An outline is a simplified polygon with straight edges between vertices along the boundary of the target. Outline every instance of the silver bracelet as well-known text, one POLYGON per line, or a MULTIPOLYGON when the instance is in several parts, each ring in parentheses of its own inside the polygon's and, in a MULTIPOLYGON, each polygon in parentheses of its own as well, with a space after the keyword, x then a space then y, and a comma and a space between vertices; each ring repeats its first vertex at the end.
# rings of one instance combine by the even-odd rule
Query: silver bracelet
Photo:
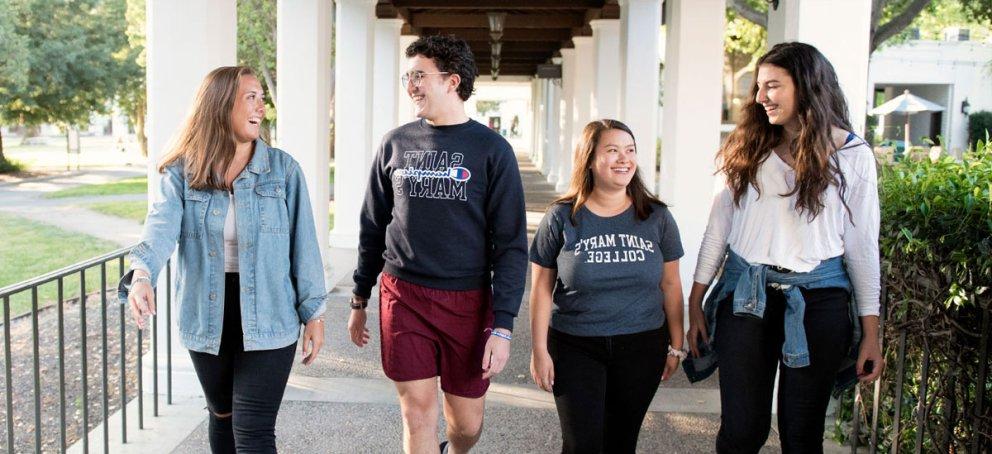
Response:
POLYGON ((676 349, 669 345, 667 355, 677 357, 680 361, 685 360, 687 356, 686 350, 676 349))
POLYGON ((508 341, 512 341, 512 335, 501 332, 494 330, 491 333, 492 336, 495 336, 504 339, 508 341))
POLYGON ((150 277, 144 276, 140 276, 136 277, 132 277, 130 284, 132 286, 139 282, 143 281, 149 283, 147 284, 152 285, 152 281, 151 281, 150 277))

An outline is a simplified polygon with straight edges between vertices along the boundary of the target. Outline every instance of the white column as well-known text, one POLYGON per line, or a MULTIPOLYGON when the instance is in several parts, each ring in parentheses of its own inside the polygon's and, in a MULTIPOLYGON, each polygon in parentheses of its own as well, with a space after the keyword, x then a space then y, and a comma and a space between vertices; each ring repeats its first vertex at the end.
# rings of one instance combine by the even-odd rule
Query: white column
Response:
POLYGON ((530 138, 531 143, 529 153, 531 160, 535 165, 540 166, 542 159, 541 153, 542 149, 540 145, 542 139, 541 136, 542 133, 540 121, 543 107, 540 101, 542 91, 541 80, 533 77, 530 82, 531 94, 529 102, 529 106, 532 113, 531 117, 530 138))
POLYGON ((768 49, 781 42, 798 41, 815 46, 830 61, 836 72, 842 89, 847 99, 851 123, 857 134, 864 135, 865 117, 871 101, 869 95, 868 80, 871 12, 871 2, 860 0, 837 0, 833 1, 813 0, 783 0, 776 11, 769 7, 768 28, 768 49), (844 24, 844 39, 838 39, 836 24, 844 24))
MULTIPOLYGON (((398 112, 398 124, 404 124, 416 120, 415 107, 403 87, 401 87, 397 104, 398 112)), ((418 36, 406 35, 401 35, 399 38, 398 69, 400 73, 407 71, 407 58, 405 54, 407 47, 418 39, 418 36)))
POLYGON ((562 56, 562 89, 560 98, 559 141, 559 151, 556 157, 557 165, 557 172, 556 191, 561 193, 568 189, 571 177, 572 161, 573 127, 575 102, 573 96, 575 88, 576 70, 576 50, 572 48, 562 48, 561 52, 562 56))
POLYGON ((374 40, 375 58, 373 62, 372 125, 370 146, 367 150, 368 154, 368 163, 372 162, 383 137, 386 133, 399 125, 397 106, 400 94, 400 30, 403 24, 403 19, 376 19, 374 24, 375 34, 374 40))
MULTIPOLYGON (((593 90, 593 98, 592 117, 599 118, 620 119, 620 110, 619 106, 621 81, 620 76, 621 70, 620 47, 620 21, 615 19, 601 19, 590 21, 590 25, 593 30, 594 46, 594 69, 592 76, 594 81, 593 90)), ((651 35, 638 37, 649 41, 651 35)))
POLYGON ((151 0, 146 3, 147 27, 147 62, 146 79, 147 115, 149 198, 154 198, 159 183, 157 165, 170 141, 178 131, 190 108, 196 92, 206 75, 216 67, 236 65, 236 0, 220 0, 213 2, 202 2, 195 0, 179 0, 175 1, 151 0))
POLYGON ((328 243, 329 169, 330 139, 329 135, 330 107, 330 81, 331 11, 329 3, 317 1, 280 0, 277 4, 277 72, 279 76, 279 88, 277 109, 279 117, 279 147, 293 156, 299 163, 304 173, 313 211, 318 241, 322 255, 326 257, 328 243))
POLYGON ((555 183, 557 179, 558 171, 557 163, 560 158, 559 143, 559 117, 560 89, 558 83, 561 82, 551 79, 546 79, 546 90, 544 100, 546 108, 545 113, 545 121, 544 154, 545 158, 542 164, 542 171, 549 183, 555 183))
POLYGON ((371 140, 372 116, 372 53, 374 49, 373 34, 373 10, 374 0, 337 0, 335 51, 337 64, 335 68, 335 141, 334 145, 335 165, 335 225, 330 237, 330 244, 334 247, 354 248, 358 245, 359 216, 368 179, 369 167, 369 150, 375 147, 371 140))
POLYGON ((586 124, 596 119, 593 107, 594 74, 595 70, 594 47, 593 37, 574 37, 573 42, 575 46, 576 59, 574 76, 575 82, 573 94, 574 102, 572 131, 573 135, 572 144, 573 149, 579 144, 583 130, 586 124))
POLYGON ((621 44, 622 70, 620 118, 629 126, 634 133, 636 143, 639 149, 638 160, 641 176, 648 188, 657 188, 657 175, 655 169, 657 164, 656 149, 656 139, 658 135, 659 61, 658 36, 660 32, 661 0, 621 0, 621 44))
MULTIPOLYGON (((147 55, 146 78, 148 155, 148 192, 149 204, 157 198, 160 176, 157 166, 169 143, 176 134, 184 121, 199 87, 207 74, 218 67, 236 65, 236 4, 234 0, 221 0, 210 2, 195 0, 151 0, 146 3, 146 49, 147 55)), ((194 380, 184 379, 193 376, 193 368, 188 355, 178 353, 184 351, 177 336, 172 336, 172 362, 175 379, 174 387, 177 398, 186 397, 199 392, 194 380)), ((171 286, 164 269, 159 275, 156 290, 160 311, 165 310, 166 292, 171 286)), ((158 342, 166 344, 166 317, 157 317, 158 342)), ((177 312, 172 312, 173 333, 178 320, 177 312)), ((160 361, 166 360, 164 349, 160 349, 160 361)), ((176 279, 177 271, 173 266, 171 278, 176 279)), ((178 307, 173 299, 172 311, 176 311, 178 307)), ((162 373, 159 378, 166 379, 162 373)))
POLYGON ((666 66, 664 72, 664 108, 660 195, 663 201, 672 205, 673 216, 678 223, 685 252, 680 267, 684 289, 690 288, 699 248, 709 215, 714 185, 714 158, 720 144, 721 105, 725 0, 667 0, 666 10, 667 16, 666 66))

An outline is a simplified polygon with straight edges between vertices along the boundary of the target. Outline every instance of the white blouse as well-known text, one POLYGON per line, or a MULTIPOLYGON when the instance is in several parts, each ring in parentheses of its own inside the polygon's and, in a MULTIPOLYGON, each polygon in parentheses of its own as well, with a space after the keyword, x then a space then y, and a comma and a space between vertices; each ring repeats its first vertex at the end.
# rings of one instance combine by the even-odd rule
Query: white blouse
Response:
POLYGON ((758 168, 757 179, 761 194, 751 185, 742 197, 739 207, 734 204, 732 191, 722 180, 718 183, 708 223, 699 253, 694 280, 709 285, 722 264, 727 245, 747 262, 783 267, 798 272, 809 272, 823 260, 842 255, 851 280, 860 315, 879 315, 880 273, 878 233, 880 225, 876 167, 873 152, 861 138, 855 138, 837 151, 840 171, 846 179, 847 187, 844 195, 850 214, 841 201, 837 187, 831 184, 823 194, 824 210, 811 222, 806 213, 799 213, 795 208, 798 193, 788 197, 780 196, 789 192, 795 183, 795 171, 773 151, 758 168))

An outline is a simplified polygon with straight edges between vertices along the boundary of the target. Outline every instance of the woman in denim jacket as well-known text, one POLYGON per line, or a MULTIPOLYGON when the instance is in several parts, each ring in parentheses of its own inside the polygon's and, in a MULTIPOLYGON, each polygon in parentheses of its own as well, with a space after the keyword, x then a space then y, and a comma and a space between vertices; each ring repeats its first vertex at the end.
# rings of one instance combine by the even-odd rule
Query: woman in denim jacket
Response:
POLYGON ((756 453, 764 445, 769 433, 775 374, 780 371, 778 399, 779 430, 783 453, 822 453, 825 410, 837 373, 852 343, 852 332, 859 321, 863 331, 857 351, 856 373, 863 382, 875 380, 884 368, 879 343, 879 207, 875 164, 871 149, 852 132, 847 105, 832 66, 818 50, 807 44, 793 42, 776 45, 759 60, 751 98, 742 109, 740 121, 718 154, 718 166, 726 184, 717 192, 699 256, 689 300, 690 326, 687 339, 694 358, 711 339, 720 369, 721 425, 716 442, 717 453, 756 453), (703 310, 703 297, 722 264, 723 272, 703 310))
POLYGON ((221 67, 209 73, 200 86, 192 109, 177 140, 158 168, 161 175, 158 197, 150 208, 140 243, 130 252, 131 270, 120 282, 119 297, 128 303, 140 329, 146 326, 146 316, 156 313, 153 284, 178 243, 175 286, 179 310, 179 331, 182 344, 188 348, 210 410, 209 435, 211 450, 218 454, 238 451, 275 452, 275 421, 292 365, 301 323, 305 324, 302 352, 304 364, 312 364, 323 343, 323 315, 326 295, 323 270, 304 174, 295 160, 283 151, 268 147, 259 137, 260 122, 264 117, 263 91, 252 71, 245 67, 221 67))

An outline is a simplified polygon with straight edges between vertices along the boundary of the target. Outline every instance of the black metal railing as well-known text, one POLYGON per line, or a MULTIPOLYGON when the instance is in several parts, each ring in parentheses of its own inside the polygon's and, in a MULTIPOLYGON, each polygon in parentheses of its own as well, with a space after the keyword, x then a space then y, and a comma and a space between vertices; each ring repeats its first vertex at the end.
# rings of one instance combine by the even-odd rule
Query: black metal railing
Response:
MULTIPOLYGON (((53 451, 65 452, 68 446, 80 439, 83 453, 89 452, 89 432, 91 424, 103 423, 103 452, 109 452, 111 397, 110 342, 119 342, 119 361, 117 374, 121 425, 120 441, 127 444, 128 417, 127 413, 129 372, 136 375, 136 391, 131 398, 137 398, 137 424, 139 429, 144 429, 144 397, 142 361, 145 334, 128 321, 127 308, 116 300, 116 282, 125 272, 125 258, 130 251, 128 247, 0 289, 0 299, 3 305, 4 381, 6 432, 5 452, 25 451, 33 448, 34 452, 53 451), (15 373, 25 374, 22 363, 14 364, 14 342, 21 346, 22 339, 12 338, 11 322, 22 323, 30 317, 31 371, 33 399, 33 440, 15 440, 16 433, 31 433, 24 431, 15 431, 15 419, 24 412, 15 413, 14 398, 24 398, 15 391, 15 373), (88 326, 88 304, 95 298, 99 299, 99 378, 98 396, 100 419, 91 421, 90 407, 91 399, 88 337, 94 334, 88 326), (39 331, 39 318, 50 319, 56 317, 57 376, 41 365, 42 336, 39 331), (79 331, 78 345, 67 345, 66 311, 73 300, 66 300, 66 281, 78 277, 79 284, 78 303, 79 331), (54 410, 43 403, 43 383, 55 379, 58 386, 58 438, 44 429, 43 414, 54 410), (77 377, 80 383, 79 394, 74 401, 78 411, 67 417, 67 387, 72 386, 77 377), (30 293, 30 310, 23 314, 12 314, 11 300, 30 293), (39 301, 39 289, 47 285, 58 286, 54 302, 39 301), (67 357, 77 348, 79 355, 79 370, 67 370, 67 357), (99 287, 90 289, 87 284, 87 271, 99 271, 99 287), (127 360, 129 334, 135 339, 136 356, 131 363, 127 360), (117 278, 108 281, 108 268, 115 265, 117 278), (116 331, 108 323, 108 316, 117 316, 116 331)), ((166 333, 164 340, 166 348, 166 397, 168 405, 172 403, 171 324, 171 290, 166 286, 164 306, 166 333)), ((158 316, 153 314, 151 339, 153 416, 158 416, 159 405, 158 316)), ((171 282, 171 260, 166 266, 166 282, 171 282)))
POLYGON ((992 438, 989 434, 988 414, 986 388, 992 386, 989 375, 990 322, 992 307, 978 308, 981 312, 978 332, 972 334, 976 343, 956 346, 961 349, 971 349, 977 359, 977 376, 974 382, 974 395, 970 402, 958 402, 947 407, 967 403, 971 410, 955 416, 945 408, 940 415, 932 414, 929 403, 934 397, 930 385, 941 378, 931 376, 934 350, 926 346, 908 358, 907 347, 916 336, 927 336, 917 327, 904 323, 910 311, 903 311, 902 320, 894 320, 894 334, 885 330, 885 317, 889 304, 887 293, 883 285, 881 311, 882 317, 880 330, 884 354, 887 348, 895 348, 895 363, 888 365, 885 375, 895 374, 889 381, 891 386, 883 390, 881 379, 874 382, 871 394, 871 409, 865 407, 860 383, 855 389, 850 431, 848 438, 852 453, 856 453, 863 447, 872 454, 884 447, 880 437, 887 437, 888 451, 894 454, 907 450, 918 453, 939 449, 945 452, 967 452, 975 454, 992 450, 992 438), (967 419, 973 433, 955 447, 951 439, 956 426, 967 419), (866 433, 867 444, 859 447, 862 413, 871 424, 866 433), (903 428, 915 427, 910 449, 909 436, 903 438, 903 428), (888 413, 889 427, 879 427, 882 412, 888 413), (940 425, 939 435, 935 436, 926 428, 940 425), (880 402, 888 399, 892 408, 880 409, 880 402), (916 381, 915 389, 908 389, 905 385, 908 380, 916 381), (904 411, 904 405, 915 405, 911 412, 904 411), (911 368, 914 375, 907 375, 911 368), (939 422, 932 418, 943 418, 939 422))

